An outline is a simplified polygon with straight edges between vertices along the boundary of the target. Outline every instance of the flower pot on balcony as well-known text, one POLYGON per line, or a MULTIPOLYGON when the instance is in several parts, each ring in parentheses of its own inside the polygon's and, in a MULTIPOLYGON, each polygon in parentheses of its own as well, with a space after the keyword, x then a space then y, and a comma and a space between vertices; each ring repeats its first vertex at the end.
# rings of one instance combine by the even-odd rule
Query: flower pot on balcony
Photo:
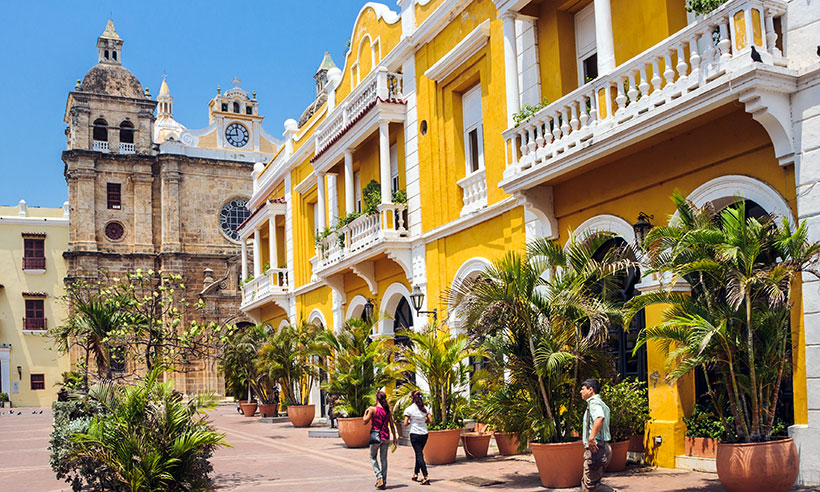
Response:
POLYGON ((255 402, 249 403, 246 401, 240 401, 239 404, 241 409, 244 416, 248 417, 252 417, 255 413, 259 405, 255 402))
POLYGON ((692 437, 685 437, 685 455, 688 456, 698 457, 715 458, 717 444, 715 440, 710 438, 692 437))
POLYGON ((499 432, 495 431, 493 435, 500 455, 507 456, 515 455, 519 454, 518 447, 519 442, 516 434, 508 432, 499 432))
POLYGON ((583 475, 584 453, 584 447, 582 441, 572 441, 574 442, 544 444, 531 442, 530 444, 543 487, 550 488, 567 488, 579 486, 583 475))
POLYGON ((491 435, 474 432, 462 434, 461 438, 466 457, 469 459, 476 459, 485 458, 487 455, 491 435))
POLYGON ((338 427, 339 435, 348 448, 363 448, 369 446, 370 431, 371 427, 370 423, 364 425, 362 417, 340 418, 338 420, 338 427))
POLYGON ((608 472, 618 472, 626 469, 627 459, 627 455, 630 444, 630 440, 625 440, 623 441, 615 442, 610 445, 612 452, 610 460, 605 470, 608 472))
POLYGON ((294 427, 309 427, 312 423, 315 416, 315 405, 311 404, 309 405, 290 405, 287 407, 288 417, 294 427))
POLYGON ((425 446, 423 452, 425 460, 427 464, 436 465, 446 464, 455 462, 461 431, 461 429, 451 429, 445 430, 429 431, 427 444, 425 446))
POLYGON ((717 444, 716 461, 717 472, 722 486, 729 492, 786 492, 791 489, 797 477, 799 469, 799 463, 797 450, 792 438, 785 438, 767 442, 731 444, 721 443, 717 444))
POLYGON ((278 411, 279 403, 274 403, 272 404, 259 404, 259 410, 261 417, 265 418, 276 417, 278 416, 278 411))

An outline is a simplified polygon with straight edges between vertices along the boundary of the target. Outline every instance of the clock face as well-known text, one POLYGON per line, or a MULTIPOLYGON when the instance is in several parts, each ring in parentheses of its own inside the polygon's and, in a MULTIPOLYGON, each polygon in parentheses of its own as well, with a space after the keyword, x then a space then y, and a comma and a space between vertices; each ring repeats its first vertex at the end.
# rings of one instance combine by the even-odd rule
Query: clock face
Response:
POLYGON ((241 198, 236 198, 227 202, 222 208, 219 214, 219 220, 220 226, 224 234, 235 241, 239 241, 239 235, 237 232, 237 227, 250 216, 250 212, 246 207, 247 199, 241 198))
POLYGON ((249 132, 244 126, 238 123, 232 123, 226 128, 225 135, 226 139, 230 145, 238 148, 246 145, 249 139, 249 132))

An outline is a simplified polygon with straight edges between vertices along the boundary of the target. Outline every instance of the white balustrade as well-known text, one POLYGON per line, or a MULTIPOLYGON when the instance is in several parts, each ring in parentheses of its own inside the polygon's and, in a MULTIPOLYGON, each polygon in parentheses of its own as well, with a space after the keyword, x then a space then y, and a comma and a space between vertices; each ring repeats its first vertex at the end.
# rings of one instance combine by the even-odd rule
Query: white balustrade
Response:
MULTIPOLYGON (((707 84, 730 71, 753 65, 749 48, 753 43, 762 55, 764 63, 781 65, 786 63, 776 46, 777 34, 774 30, 772 19, 786 13, 786 4, 776 0, 731 0, 711 13, 616 68, 613 72, 594 80, 541 109, 528 120, 502 133, 506 143, 506 179, 548 164, 555 159, 571 154, 593 143, 599 135, 615 133, 623 122, 652 118, 668 104, 689 93, 708 89, 707 84)), ((467 177, 465 183, 465 210, 468 204, 467 177)))
POLYGON ((92 144, 92 150, 95 151, 107 153, 109 152, 109 145, 107 141, 93 141, 92 144))
POLYGON ((317 147, 320 152, 333 142, 344 132, 350 123, 355 121, 378 101, 386 101, 399 100, 403 99, 402 84, 402 75, 388 72, 385 68, 379 67, 368 75, 325 119, 316 130, 317 147))
POLYGON ((242 301, 243 306, 277 294, 285 294, 288 289, 288 274, 287 269, 272 268, 262 274, 244 284, 242 288, 243 292, 242 301))
POLYGON ((314 268, 314 273, 340 262, 349 256, 370 247, 380 241, 407 236, 407 226, 405 222, 405 204, 383 204, 384 212, 380 213, 362 215, 331 233, 316 244, 317 259, 314 268), (382 228, 382 220, 383 214, 389 214, 392 213, 394 218, 391 227, 382 228))
MULTIPOLYGON (((463 207, 460 215, 466 215, 487 206, 487 189, 485 168, 473 173, 458 181, 457 184, 462 188, 463 194, 463 207)), ((544 140, 539 127, 538 138, 544 140)))
POLYGON ((120 143, 119 146, 119 153, 124 154, 134 154, 135 152, 135 144, 131 143, 120 143))

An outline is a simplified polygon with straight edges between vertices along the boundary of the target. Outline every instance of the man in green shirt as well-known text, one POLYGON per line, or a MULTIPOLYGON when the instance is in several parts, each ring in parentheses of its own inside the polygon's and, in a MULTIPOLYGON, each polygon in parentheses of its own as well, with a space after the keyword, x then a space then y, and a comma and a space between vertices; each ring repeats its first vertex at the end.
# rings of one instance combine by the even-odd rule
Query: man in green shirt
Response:
POLYGON ((600 382, 596 379, 588 379, 581 383, 580 395, 587 403, 587 409, 584 415, 582 437, 585 448, 584 463, 584 473, 582 481, 582 492, 596 492, 604 471, 611 458, 611 449, 608 442, 611 438, 609 427, 610 417, 610 410, 598 394, 600 390, 600 382))

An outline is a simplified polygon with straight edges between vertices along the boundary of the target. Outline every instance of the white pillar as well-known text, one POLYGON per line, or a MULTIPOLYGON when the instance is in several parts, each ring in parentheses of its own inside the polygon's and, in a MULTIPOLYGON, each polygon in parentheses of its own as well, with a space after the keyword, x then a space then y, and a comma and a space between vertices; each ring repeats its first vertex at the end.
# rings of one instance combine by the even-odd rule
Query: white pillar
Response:
POLYGON ((355 187, 353 167, 353 150, 347 149, 344 154, 344 168, 345 190, 345 213, 349 214, 355 211, 355 192, 354 187, 355 187))
POLYGON ((379 146, 380 166, 381 204, 388 204, 392 203, 391 182, 390 150, 389 137, 389 123, 386 121, 379 121, 379 146))
POLYGON ((317 207, 319 207, 318 216, 318 224, 314 225, 316 229, 321 232, 327 227, 326 214, 325 184, 325 177, 324 173, 317 173, 317 194, 318 196, 317 207))
POLYGON ((253 236, 253 267, 254 277, 259 277, 261 273, 261 244, 260 229, 255 229, 253 236))
POLYGON ((612 25, 610 0, 594 0, 594 10, 596 37, 596 44, 598 71, 599 76, 608 74, 614 70, 616 66, 612 25))
POLYGON ((8 346, 0 346, 0 392, 4 392, 11 397, 10 359, 10 353, 11 347, 7 345, 8 346))
POLYGON ((271 268, 278 268, 277 238, 275 221, 276 215, 271 213, 269 219, 269 248, 270 262, 271 268))
POLYGON ((515 12, 509 11, 501 15, 503 25, 505 74, 508 127, 513 127, 514 123, 512 115, 520 110, 520 93, 518 76, 515 23, 516 16, 515 12))
POLYGON ((329 173, 326 175, 327 187, 327 196, 328 204, 329 222, 331 227, 335 227, 337 225, 339 216, 338 203, 338 191, 337 187, 338 179, 338 175, 333 173, 329 173))
POLYGON ((248 276, 247 253, 246 237, 241 240, 241 255, 242 277, 243 282, 248 276))

